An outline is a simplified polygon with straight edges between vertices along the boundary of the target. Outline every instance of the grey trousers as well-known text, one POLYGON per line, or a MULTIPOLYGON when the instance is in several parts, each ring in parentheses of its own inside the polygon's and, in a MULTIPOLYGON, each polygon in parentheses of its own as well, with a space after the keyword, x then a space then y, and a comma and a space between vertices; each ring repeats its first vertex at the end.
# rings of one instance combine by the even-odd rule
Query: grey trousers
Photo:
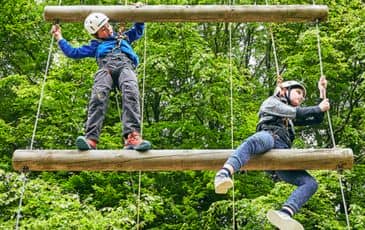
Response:
POLYGON ((134 131, 140 132, 140 99, 137 78, 132 61, 123 53, 118 53, 111 53, 102 59, 98 59, 99 70, 94 74, 94 82, 88 108, 88 115, 85 130, 86 128, 85 134, 86 138, 98 141, 107 109, 108 102, 110 91, 116 86, 122 93, 122 111, 123 137, 134 131))

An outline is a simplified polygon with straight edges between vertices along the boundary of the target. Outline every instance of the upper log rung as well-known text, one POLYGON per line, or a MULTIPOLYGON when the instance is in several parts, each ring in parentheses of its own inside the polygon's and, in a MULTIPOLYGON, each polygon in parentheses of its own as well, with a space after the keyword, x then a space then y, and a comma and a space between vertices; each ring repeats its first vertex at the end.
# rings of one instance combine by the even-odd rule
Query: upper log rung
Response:
POLYGON ((59 20, 62 22, 82 22, 90 13, 95 12, 105 13, 109 17, 111 21, 119 22, 123 21, 140 22, 288 22, 325 21, 328 15, 328 7, 325 5, 237 5, 147 5, 140 7, 120 5, 73 5, 69 6, 46 6, 44 12, 44 17, 46 21, 54 21, 59 20))

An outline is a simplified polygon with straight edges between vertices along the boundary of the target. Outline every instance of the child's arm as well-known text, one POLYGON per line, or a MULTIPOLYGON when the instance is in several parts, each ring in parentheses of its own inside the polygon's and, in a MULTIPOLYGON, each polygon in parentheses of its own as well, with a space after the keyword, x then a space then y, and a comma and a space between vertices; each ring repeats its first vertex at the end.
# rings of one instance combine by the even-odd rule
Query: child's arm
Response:
POLYGON ((295 122, 294 121, 295 125, 309 125, 318 124, 322 122, 324 117, 324 112, 328 111, 330 108, 329 100, 326 97, 327 80, 323 75, 318 82, 318 90, 319 88, 321 102, 316 106, 312 106, 299 108, 297 110, 297 114, 295 122))
POLYGON ((93 39, 89 45, 85 45, 76 48, 70 45, 65 39, 61 39, 58 43, 58 44, 60 48, 66 56, 75 59, 79 59, 87 57, 95 57, 96 51, 96 49, 99 43, 95 39, 94 41, 93 39))
MULTIPOLYGON (((128 37, 128 42, 131 43, 136 40, 137 40, 142 37, 144 30, 144 22, 136 22, 138 23, 134 23, 133 27, 129 30, 123 33, 128 37)), ((143 7, 145 5, 141 2, 137 2, 132 4, 133 5, 137 8, 143 7)))
POLYGON ((137 40, 142 37, 144 30, 144 24, 143 22, 141 23, 135 23, 133 27, 129 30, 124 33, 128 38, 128 42, 131 43, 136 40, 137 40))
POLYGON ((62 36, 61 27, 57 24, 52 26, 52 30, 51 31, 57 41, 60 48, 66 56, 71 58, 78 59, 88 57, 95 57, 96 49, 99 43, 95 40, 92 40, 90 44, 75 48, 68 43, 62 36))

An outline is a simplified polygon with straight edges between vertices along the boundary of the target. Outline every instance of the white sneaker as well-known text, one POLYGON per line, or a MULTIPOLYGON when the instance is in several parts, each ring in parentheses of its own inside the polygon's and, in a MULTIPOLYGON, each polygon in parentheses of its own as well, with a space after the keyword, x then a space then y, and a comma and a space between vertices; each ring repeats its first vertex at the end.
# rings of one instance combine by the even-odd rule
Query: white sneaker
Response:
POLYGON ((216 175, 215 178, 214 182, 215 188, 215 192, 218 194, 226 194, 231 187, 233 187, 233 182, 231 178, 227 175, 219 171, 216 175))
POLYGON ((266 216, 270 222, 281 230, 304 230, 304 228, 299 222, 292 218, 287 214, 283 212, 274 210, 269 210, 266 216))

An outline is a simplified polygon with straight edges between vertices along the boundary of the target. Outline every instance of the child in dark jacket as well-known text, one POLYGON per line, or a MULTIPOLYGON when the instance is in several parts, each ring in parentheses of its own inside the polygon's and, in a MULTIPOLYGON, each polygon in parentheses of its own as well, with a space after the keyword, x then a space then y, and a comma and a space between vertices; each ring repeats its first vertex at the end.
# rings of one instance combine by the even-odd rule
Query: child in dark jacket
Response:
MULTIPOLYGON (((325 98, 327 83, 325 78, 321 77, 318 86, 320 93, 321 102, 317 106, 299 107, 306 95, 306 89, 302 84, 296 81, 286 81, 280 84, 276 89, 273 96, 266 99, 262 104, 259 111, 259 120, 256 133, 245 140, 232 154, 228 159, 221 170, 218 171, 214 181, 216 194, 225 194, 233 186, 233 182, 231 178, 232 174, 240 170, 249 160, 253 156, 259 154, 263 154, 271 149, 286 149, 290 148, 294 139, 294 125, 311 125, 321 123, 324 116, 324 112, 330 109, 329 101, 325 98)), ((282 180, 294 185, 298 186, 285 203, 280 211, 270 210, 267 214, 269 221, 274 225, 280 229, 304 229, 302 225, 292 217, 309 199, 317 190, 317 183, 313 177, 307 172, 303 170, 294 170, 290 171, 275 171, 275 174, 282 180)))
POLYGON ((131 45, 132 42, 139 39, 143 35, 144 27, 144 23, 135 23, 133 27, 122 34, 118 34, 114 32, 112 27, 109 23, 109 19, 104 13, 92 13, 84 20, 84 26, 88 33, 92 35, 96 38, 87 45, 75 48, 70 45, 62 36, 60 25, 53 25, 52 32, 60 48, 67 57, 77 59, 89 57, 95 57, 99 68, 95 74, 91 97, 89 102, 85 136, 79 136, 76 140, 76 145, 79 150, 85 150, 96 149, 105 115, 109 96, 111 90, 116 86, 122 93, 122 108, 123 136, 125 149, 133 149, 141 151, 147 150, 151 148, 150 142, 143 140, 140 134, 140 99, 137 78, 135 70, 139 62, 138 58, 131 45))

